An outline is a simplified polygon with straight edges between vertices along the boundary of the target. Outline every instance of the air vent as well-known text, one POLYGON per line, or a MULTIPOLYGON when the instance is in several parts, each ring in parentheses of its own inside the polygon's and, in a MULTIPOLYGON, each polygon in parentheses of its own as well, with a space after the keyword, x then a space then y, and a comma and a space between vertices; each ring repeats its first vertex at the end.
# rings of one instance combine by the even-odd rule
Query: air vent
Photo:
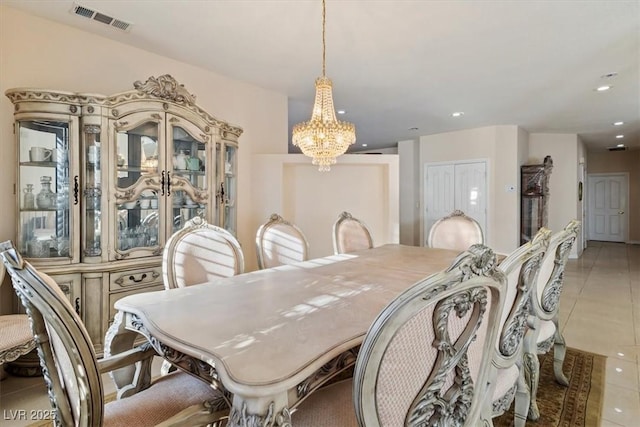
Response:
POLYGON ((610 151, 625 151, 629 148, 626 146, 621 147, 615 146, 611 147, 607 147, 607 149, 610 151))
POLYGON ((126 32, 130 31, 132 24, 112 17, 97 11, 78 4, 74 3, 70 13, 102 23, 126 32))

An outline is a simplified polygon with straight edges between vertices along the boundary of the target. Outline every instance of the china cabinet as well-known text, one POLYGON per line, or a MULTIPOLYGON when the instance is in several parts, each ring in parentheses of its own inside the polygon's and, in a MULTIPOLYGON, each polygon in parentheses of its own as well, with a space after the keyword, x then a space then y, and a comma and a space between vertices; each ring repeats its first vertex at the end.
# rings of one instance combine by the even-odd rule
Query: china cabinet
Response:
POLYGON ((102 351, 104 336, 113 315, 113 303, 125 295, 162 288, 161 257, 165 241, 187 221, 197 216, 236 234, 237 157, 238 139, 243 130, 210 115, 195 103, 195 98, 169 74, 135 82, 133 90, 110 96, 35 89, 11 89, 5 93, 15 106, 14 127, 17 149, 17 180, 15 187, 17 214, 16 244, 23 255, 40 270, 52 276, 61 286, 87 326, 98 352, 102 351))
POLYGON ((540 228, 547 226, 548 215, 549 185, 549 180, 553 167, 553 163, 550 156, 546 156, 542 164, 522 165, 521 170, 521 245, 531 240, 540 228))

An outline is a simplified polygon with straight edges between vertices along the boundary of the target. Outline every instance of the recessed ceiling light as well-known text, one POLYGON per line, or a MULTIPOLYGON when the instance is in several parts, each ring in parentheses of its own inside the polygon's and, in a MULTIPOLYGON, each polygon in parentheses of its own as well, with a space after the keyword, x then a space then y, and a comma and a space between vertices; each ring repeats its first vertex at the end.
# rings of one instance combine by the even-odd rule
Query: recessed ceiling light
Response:
POLYGON ((619 74, 616 72, 612 72, 605 74, 600 77, 602 78, 612 78, 617 76, 619 74))
POLYGON ((452 112, 452 117, 459 117, 465 114, 463 113, 465 112, 454 112, 453 114, 452 112))
POLYGON ((595 90, 601 92, 606 91, 612 88, 612 86, 608 85, 604 85, 596 88, 595 90))
POLYGON ((615 367, 616 372, 621 373, 623 371, 622 368, 618 368, 620 367, 616 368, 615 367))
POLYGON ((622 409, 616 407, 614 408, 615 412, 620 413, 624 412, 623 411, 622 409))
POLYGON ((622 144, 617 144, 617 147, 623 147, 626 145, 622 144))
POLYGON ((346 110, 337 110, 337 114, 343 115, 341 114, 346 114, 346 110))
POLYGON ((618 352, 617 355, 621 357, 625 356, 625 354, 621 352, 618 352))
POLYGON ((616 126, 620 126, 624 124, 624 122, 622 121, 616 121, 618 122, 614 122, 613 125, 616 126))
POLYGON ((360 146, 365 147, 369 146, 367 145, 369 144, 364 143, 360 146))
POLYGON ((624 138, 624 135, 620 134, 621 135, 616 135, 616 139, 620 139, 624 138))

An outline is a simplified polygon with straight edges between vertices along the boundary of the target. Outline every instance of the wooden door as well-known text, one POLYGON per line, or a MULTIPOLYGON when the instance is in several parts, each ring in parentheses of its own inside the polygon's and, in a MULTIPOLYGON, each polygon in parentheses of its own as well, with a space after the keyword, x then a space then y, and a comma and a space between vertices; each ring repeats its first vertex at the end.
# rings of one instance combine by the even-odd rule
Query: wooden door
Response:
POLYGON ((622 242, 626 241, 627 213, 627 205, 628 191, 627 176, 623 174, 609 174, 607 175, 595 174, 588 175, 589 192, 588 209, 589 239, 601 241, 622 242))

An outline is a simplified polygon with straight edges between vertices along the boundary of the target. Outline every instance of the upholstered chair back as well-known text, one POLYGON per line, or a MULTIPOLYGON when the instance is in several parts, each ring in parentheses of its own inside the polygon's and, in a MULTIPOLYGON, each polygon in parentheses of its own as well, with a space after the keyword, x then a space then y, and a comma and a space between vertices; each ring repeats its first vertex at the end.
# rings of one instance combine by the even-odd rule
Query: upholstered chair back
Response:
POLYGON ((515 397, 514 420, 515 427, 524 427, 529 407, 530 397, 529 391, 525 381, 524 371, 522 365, 524 338, 528 323, 529 311, 529 300, 531 293, 535 291, 535 286, 541 263, 549 243, 550 231, 543 227, 533 239, 515 250, 500 263, 498 269, 504 273, 507 278, 507 286, 501 311, 497 338, 495 342, 494 359, 492 365, 496 368, 492 373, 490 379, 491 390, 486 397, 486 412, 496 416, 500 415, 508 409, 515 397))
POLYGON ((37 272, 30 264, 23 260, 9 242, 4 242, 1 247, 3 261, 12 279, 14 288, 31 320, 31 326, 37 342, 39 356, 48 388, 51 401, 61 425, 68 426, 101 426, 103 417, 102 382, 95 360, 95 355, 91 341, 79 317, 64 294, 53 280, 45 274, 37 272))
POLYGON ((350 213, 345 211, 340 214, 333 226, 333 245, 335 254, 340 254, 353 252, 361 250, 373 248, 373 241, 369 229, 363 222, 358 219, 353 217, 350 213))
POLYGON ((551 320, 556 316, 559 308, 559 302, 564 281, 564 271, 572 247, 575 241, 580 228, 580 221, 572 220, 564 229, 556 233, 550 238, 549 249, 543 260, 537 282, 536 290, 532 299, 532 307, 537 317, 543 320, 551 320))
POLYGON ((536 283, 542 262, 548 247, 551 234, 550 230, 542 228, 531 241, 519 247, 505 258, 497 268, 507 276, 507 286, 501 315, 497 345, 497 356, 509 365, 514 364, 514 355, 519 357, 529 314, 529 299, 531 294, 536 288, 536 283))
POLYGON ((168 289, 188 286, 207 282, 222 277, 230 277, 244 272, 244 257, 240 245, 233 235, 225 229, 209 224, 200 217, 196 217, 186 223, 184 228, 173 234, 167 242, 163 256, 162 266, 165 286, 168 289))
POLYGON ((441 425, 477 426, 482 415, 482 401, 486 391, 501 304, 501 297, 505 284, 505 276, 495 269, 495 256, 489 248, 478 244, 459 256, 451 267, 418 283, 399 296, 382 311, 370 328, 361 347, 356 363, 353 394, 358 425, 365 426, 441 425))
POLYGON ((272 214, 268 222, 260 226, 256 235, 256 246, 258 265, 259 269, 264 269, 297 262, 304 261, 308 259, 309 246, 306 238, 300 229, 296 226, 287 221, 277 214, 272 214))
POLYGON ((427 245, 430 247, 463 251, 474 244, 484 244, 484 236, 481 228, 478 222, 474 219, 466 215, 461 210, 455 210, 453 213, 436 221, 430 229, 427 241, 427 245))

